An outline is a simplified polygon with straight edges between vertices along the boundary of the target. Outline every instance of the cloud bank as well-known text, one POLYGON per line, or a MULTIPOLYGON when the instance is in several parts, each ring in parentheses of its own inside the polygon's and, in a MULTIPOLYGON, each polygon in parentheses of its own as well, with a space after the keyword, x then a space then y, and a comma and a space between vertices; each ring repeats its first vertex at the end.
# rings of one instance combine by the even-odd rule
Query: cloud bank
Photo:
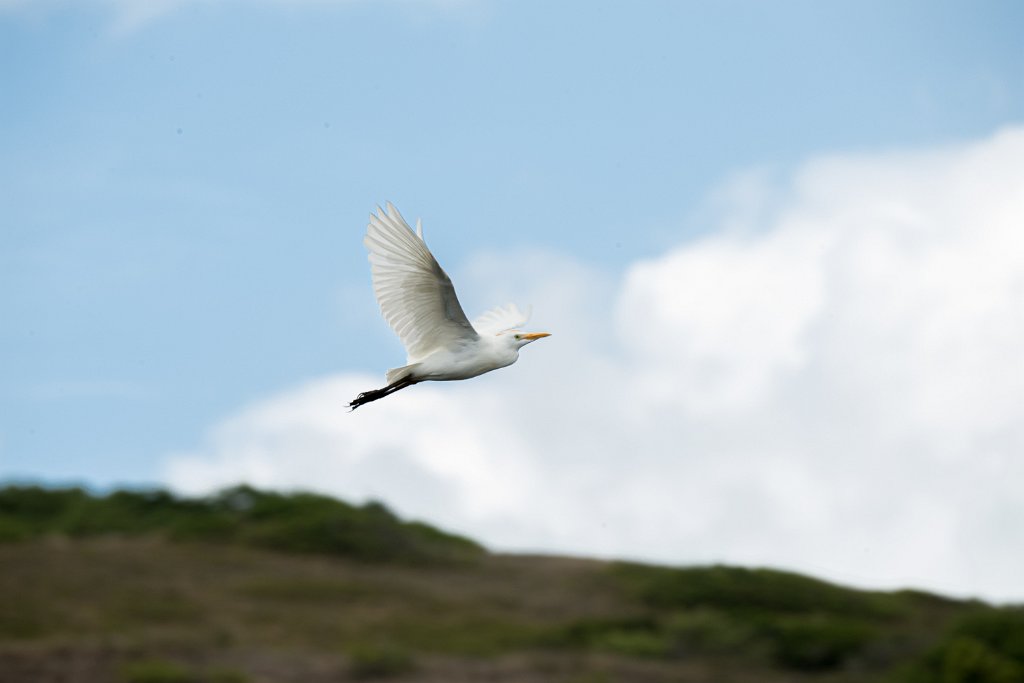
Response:
POLYGON ((197 449, 166 458, 166 483, 196 494, 241 481, 274 488, 311 488, 355 499, 379 498, 400 511, 476 537, 493 548, 636 558, 676 564, 722 562, 790 568, 865 587, 911 586, 994 599, 1024 599, 1024 238, 1024 129, 1015 127, 981 141, 933 150, 811 159, 779 185, 739 193, 717 231, 632 265, 616 278, 558 254, 483 254, 456 274, 461 288, 532 300, 541 319, 531 326, 556 335, 526 349, 516 367, 456 385, 421 385, 348 415, 342 408, 357 392, 379 385, 382 378, 348 373, 318 380, 240 410, 213 427, 197 449))

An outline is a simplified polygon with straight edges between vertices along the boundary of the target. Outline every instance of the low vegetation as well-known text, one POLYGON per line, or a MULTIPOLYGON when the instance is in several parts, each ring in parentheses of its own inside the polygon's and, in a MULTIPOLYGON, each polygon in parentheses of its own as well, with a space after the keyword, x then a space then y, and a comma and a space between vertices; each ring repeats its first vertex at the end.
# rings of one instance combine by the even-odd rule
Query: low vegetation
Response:
POLYGON ((382 504, 374 502, 359 507, 325 496, 308 493, 283 494, 259 491, 245 486, 228 489, 212 497, 195 499, 179 498, 164 490, 120 491, 97 497, 79 488, 51 489, 36 487, 8 487, 0 490, 0 541, 21 540, 56 534, 72 538, 117 534, 128 536, 159 535, 176 540, 237 544, 288 552, 329 554, 365 561, 393 561, 418 563, 467 561, 483 555, 482 547, 467 539, 448 534, 422 523, 401 521, 382 504))
POLYGON ((677 568, 565 558, 493 555, 470 541, 421 524, 402 521, 380 504, 353 506, 321 495, 268 493, 242 487, 201 499, 180 498, 163 491, 121 491, 96 496, 82 490, 8 486, 0 496, 0 682, 117 681, 124 683, 332 683, 373 680, 460 682, 474 680, 573 683, 725 681, 867 683, 1024 683, 1024 610, 949 599, 917 591, 884 592, 855 590, 788 572, 720 566, 677 568))

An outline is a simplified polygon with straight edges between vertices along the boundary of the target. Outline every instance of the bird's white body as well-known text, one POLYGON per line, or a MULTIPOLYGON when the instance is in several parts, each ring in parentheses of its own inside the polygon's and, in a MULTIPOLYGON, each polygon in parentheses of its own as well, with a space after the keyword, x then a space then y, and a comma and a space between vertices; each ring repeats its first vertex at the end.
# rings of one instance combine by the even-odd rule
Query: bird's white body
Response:
POLYGON ((437 350, 423 360, 409 367, 411 375, 417 379, 424 380, 444 381, 468 379, 515 363, 519 356, 518 348, 508 344, 511 337, 479 336, 477 339, 456 343, 453 348, 445 348, 437 350))
POLYGON ((522 346, 548 335, 544 333, 523 333, 519 329, 529 317, 512 304, 490 310, 470 323, 462 309, 450 279, 426 247, 419 222, 415 234, 392 204, 388 203, 385 209, 371 215, 364 243, 368 249, 375 294, 384 317, 401 339, 407 351, 407 365, 387 371, 387 387, 362 393, 350 405, 353 409, 418 382, 464 380, 516 363, 522 346))

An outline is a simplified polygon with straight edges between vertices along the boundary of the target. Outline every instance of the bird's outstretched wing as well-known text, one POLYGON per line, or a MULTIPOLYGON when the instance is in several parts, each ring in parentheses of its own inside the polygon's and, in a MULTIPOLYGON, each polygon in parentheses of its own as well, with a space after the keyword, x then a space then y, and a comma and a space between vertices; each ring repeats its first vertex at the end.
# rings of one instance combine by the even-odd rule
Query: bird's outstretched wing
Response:
POLYGON ((473 320, 472 325, 479 334, 485 334, 496 335, 509 330, 522 328, 528 321, 530 317, 530 308, 525 311, 520 310, 513 302, 503 306, 492 308, 473 320))
POLYGON ((369 252, 374 291, 384 318, 399 337, 406 349, 409 364, 418 362, 438 349, 448 347, 461 340, 472 339, 478 336, 461 307, 450 279, 427 248, 421 237, 414 233, 390 201, 384 211, 378 207, 377 214, 371 214, 364 243, 369 252))

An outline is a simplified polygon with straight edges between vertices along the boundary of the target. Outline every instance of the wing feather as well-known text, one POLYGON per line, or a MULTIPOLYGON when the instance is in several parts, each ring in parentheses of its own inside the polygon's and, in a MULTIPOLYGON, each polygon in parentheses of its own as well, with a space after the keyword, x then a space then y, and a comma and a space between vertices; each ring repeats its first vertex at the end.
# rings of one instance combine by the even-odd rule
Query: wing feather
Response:
POLYGON ((447 348, 462 340, 474 339, 478 336, 462 309, 451 281, 419 236, 408 225, 394 206, 389 201, 384 210, 379 207, 376 214, 371 214, 364 243, 369 252, 374 291, 384 318, 399 337, 406 349, 409 363, 418 362, 438 349, 447 348))
POLYGON ((530 317, 529 307, 525 312, 521 310, 513 303, 502 306, 492 308, 473 320, 472 324, 479 334, 489 334, 496 335, 512 329, 520 329, 527 323, 530 317))

